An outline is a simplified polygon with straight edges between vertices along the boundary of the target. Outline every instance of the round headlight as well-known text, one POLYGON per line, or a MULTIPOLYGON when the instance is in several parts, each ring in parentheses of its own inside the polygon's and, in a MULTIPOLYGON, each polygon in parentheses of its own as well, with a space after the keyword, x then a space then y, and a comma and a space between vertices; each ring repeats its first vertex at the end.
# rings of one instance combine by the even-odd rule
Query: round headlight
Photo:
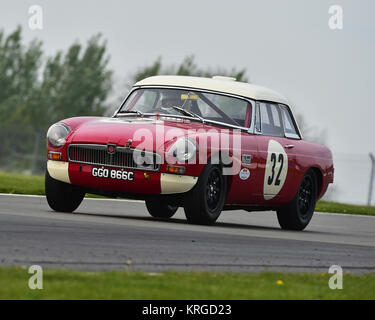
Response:
POLYGON ((196 146, 196 142, 191 139, 187 137, 182 137, 184 138, 179 138, 172 146, 169 151, 179 162, 183 162, 191 160, 194 156, 195 156, 197 147, 196 146))
POLYGON ((135 149, 133 153, 133 159, 136 164, 140 166, 147 167, 152 165, 153 163, 154 165, 154 159, 152 154, 146 154, 141 150, 135 149))
POLYGON ((65 137, 69 134, 70 130, 69 127, 61 123, 59 123, 52 125, 48 130, 47 134, 47 138, 50 144, 55 147, 62 147, 66 142, 65 137))

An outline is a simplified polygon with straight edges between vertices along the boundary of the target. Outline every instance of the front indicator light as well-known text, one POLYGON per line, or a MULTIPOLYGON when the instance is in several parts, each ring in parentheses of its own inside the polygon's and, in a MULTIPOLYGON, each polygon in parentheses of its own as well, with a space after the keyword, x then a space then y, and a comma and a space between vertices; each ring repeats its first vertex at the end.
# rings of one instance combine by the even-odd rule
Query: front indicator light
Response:
POLYGON ((167 171, 170 173, 182 175, 185 173, 185 167, 178 166, 174 166, 170 165, 171 166, 167 166, 167 171))
POLYGON ((62 159, 62 153, 58 152, 54 152, 50 151, 49 153, 48 151, 48 159, 53 160, 57 160, 57 161, 62 159))

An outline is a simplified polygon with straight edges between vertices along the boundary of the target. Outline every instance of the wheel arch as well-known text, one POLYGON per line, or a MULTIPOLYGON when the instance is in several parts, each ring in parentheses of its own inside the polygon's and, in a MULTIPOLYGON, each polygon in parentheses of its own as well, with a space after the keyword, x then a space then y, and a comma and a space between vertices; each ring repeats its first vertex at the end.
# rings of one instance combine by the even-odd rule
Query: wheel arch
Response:
POLYGON ((323 176, 322 172, 320 168, 316 167, 313 166, 308 169, 307 172, 310 171, 314 173, 317 181, 317 197, 320 198, 319 196, 321 195, 323 182, 323 176))
MULTIPOLYGON (((217 151, 210 153, 209 157, 207 158, 207 162, 206 166, 209 163, 211 163, 211 159, 215 157, 218 157, 219 161, 218 165, 222 166, 220 167, 223 168, 224 166, 226 167, 230 167, 233 165, 226 165, 224 164, 222 160, 223 158, 230 159, 230 157, 229 152, 228 152, 224 150, 217 150, 217 151)), ((226 195, 227 197, 228 192, 231 187, 233 179, 233 175, 224 175, 224 176, 226 179, 227 186, 226 195)))

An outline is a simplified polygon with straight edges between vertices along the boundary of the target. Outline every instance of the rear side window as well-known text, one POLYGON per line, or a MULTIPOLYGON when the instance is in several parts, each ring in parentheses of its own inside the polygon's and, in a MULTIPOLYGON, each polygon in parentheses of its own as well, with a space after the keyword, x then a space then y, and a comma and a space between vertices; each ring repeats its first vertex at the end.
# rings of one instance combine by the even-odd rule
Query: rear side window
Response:
POLYGON ((283 124, 282 117, 279 105, 271 103, 265 102, 260 102, 259 104, 260 122, 261 130, 264 135, 280 137, 284 136, 283 124))
POLYGON ((290 111, 288 107, 284 105, 280 105, 280 107, 284 123, 285 136, 289 138, 293 138, 300 139, 300 137, 297 130, 294 122, 290 113, 290 111))

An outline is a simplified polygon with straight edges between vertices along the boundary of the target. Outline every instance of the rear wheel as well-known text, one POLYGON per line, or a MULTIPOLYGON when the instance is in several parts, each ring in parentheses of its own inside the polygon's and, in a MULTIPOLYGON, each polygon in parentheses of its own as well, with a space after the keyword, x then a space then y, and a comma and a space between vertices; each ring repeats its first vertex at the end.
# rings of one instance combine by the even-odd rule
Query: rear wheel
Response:
POLYGON ((226 177, 222 175, 222 170, 220 166, 207 164, 203 170, 202 174, 201 174, 195 187, 186 194, 184 208, 185 213, 188 223, 197 224, 209 225, 214 223, 219 216, 223 208, 225 200, 227 188, 227 182, 226 177))
POLYGON ((303 230, 307 226, 311 219, 314 213, 317 196, 317 180, 315 174, 312 170, 309 170, 302 179, 301 183, 297 192, 295 196, 291 202, 287 205, 277 210, 277 217, 280 225, 282 229, 293 230, 303 230))
POLYGON ((145 201, 147 209, 151 216, 155 217, 156 218, 160 218, 167 219, 172 217, 176 212, 178 208, 177 206, 171 205, 163 201, 163 198, 158 198, 154 197, 156 198, 150 198, 145 201))
POLYGON ((45 179, 45 188, 46 198, 49 205, 53 210, 60 212, 72 212, 78 208, 82 201, 86 193, 79 188, 79 187, 53 179, 46 170, 45 179))

